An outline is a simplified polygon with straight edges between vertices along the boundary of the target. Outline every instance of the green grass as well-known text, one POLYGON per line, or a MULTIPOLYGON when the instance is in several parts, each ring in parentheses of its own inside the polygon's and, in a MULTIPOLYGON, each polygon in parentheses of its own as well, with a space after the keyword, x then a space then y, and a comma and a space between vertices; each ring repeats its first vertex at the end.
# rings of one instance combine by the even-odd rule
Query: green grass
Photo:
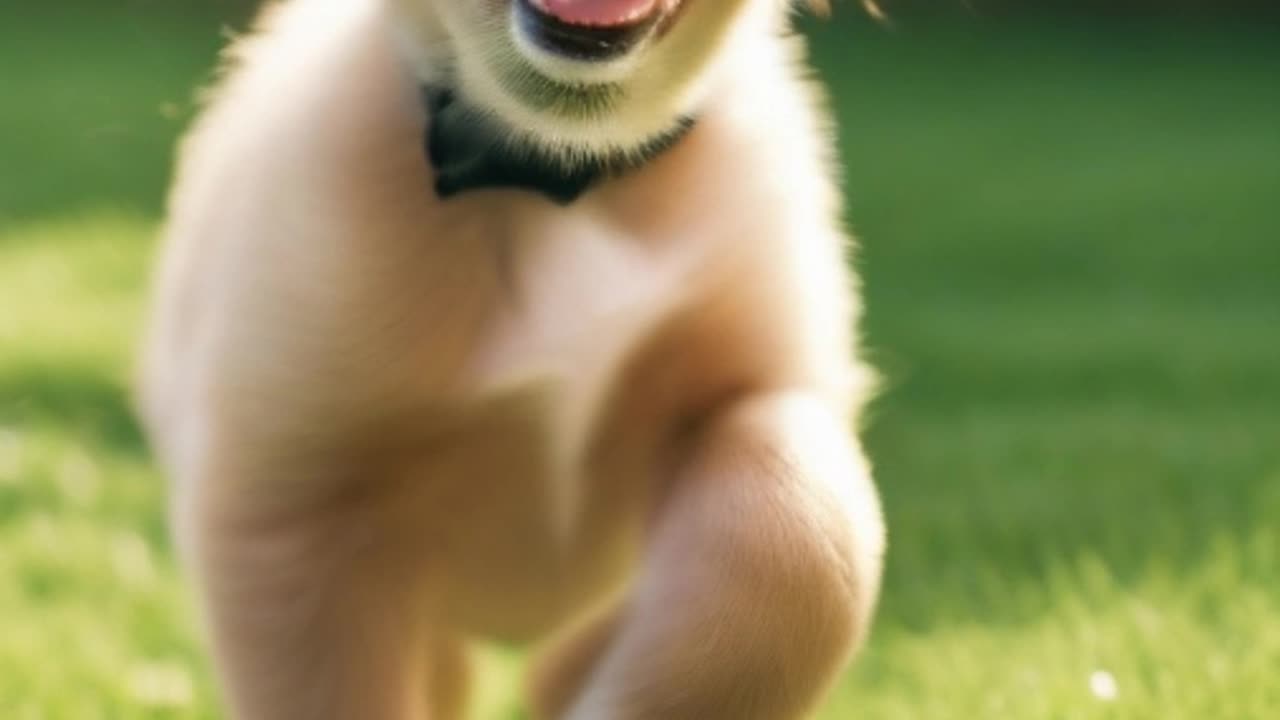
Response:
MULTIPOLYGON (((982 27, 972 22, 947 28, 882 30, 842 23, 816 28, 818 60, 835 87, 854 226, 862 238, 871 352, 892 381, 867 437, 887 506, 892 546, 877 631, 861 660, 840 685, 823 719, 1042 718, 1271 718, 1280 700, 1280 251, 1280 37, 1245 28, 982 27), (1119 694, 1109 702, 1091 692, 1090 677, 1102 671, 1114 678, 1119 694)), ((211 11, 149 0, 0 9, 0 719, 216 717, 205 661, 165 534, 162 487, 131 419, 124 390, 172 140, 189 115, 191 90, 212 61, 220 28, 211 11)), ((512 657, 488 659, 480 692, 484 718, 516 718, 512 657)))

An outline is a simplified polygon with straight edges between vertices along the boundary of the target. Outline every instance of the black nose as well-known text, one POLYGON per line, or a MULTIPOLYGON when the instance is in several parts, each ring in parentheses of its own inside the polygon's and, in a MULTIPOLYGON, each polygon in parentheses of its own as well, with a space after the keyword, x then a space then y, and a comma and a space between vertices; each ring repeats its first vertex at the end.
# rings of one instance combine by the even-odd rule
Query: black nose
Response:
POLYGON ((530 40, 543 50, 571 59, 586 61, 605 61, 624 55, 642 41, 649 33, 657 22, 659 12, 623 25, 595 27, 567 23, 537 8, 528 0, 515 0, 516 20, 520 31, 530 40))

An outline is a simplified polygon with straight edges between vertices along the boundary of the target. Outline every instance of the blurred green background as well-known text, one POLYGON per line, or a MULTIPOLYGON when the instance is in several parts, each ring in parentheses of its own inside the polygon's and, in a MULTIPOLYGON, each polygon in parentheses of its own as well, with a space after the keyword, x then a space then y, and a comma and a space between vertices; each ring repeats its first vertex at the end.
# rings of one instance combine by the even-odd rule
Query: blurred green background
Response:
MULTIPOLYGON (((804 22, 838 110, 852 225, 862 239, 870 351, 891 382, 868 433, 893 538, 878 626, 861 660, 842 682, 822 718, 1161 718, 1274 718, 1280 706, 1280 37, 1273 2, 884 2, 888 24, 871 23, 853 2, 841 4, 832 23, 804 22)), ((178 0, 0 2, 0 719, 218 717, 205 660, 164 529, 163 490, 127 408, 128 369, 174 140, 193 113, 193 89, 206 79, 228 28, 241 28, 249 3, 178 0)), ((477 717, 519 719, 514 655, 485 654, 477 717)))

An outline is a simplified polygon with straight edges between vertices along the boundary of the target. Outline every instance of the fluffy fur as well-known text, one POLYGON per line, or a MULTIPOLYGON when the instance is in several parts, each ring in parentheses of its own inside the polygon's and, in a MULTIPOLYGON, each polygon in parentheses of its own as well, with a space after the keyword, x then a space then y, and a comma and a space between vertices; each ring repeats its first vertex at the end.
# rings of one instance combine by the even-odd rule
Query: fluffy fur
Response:
MULTIPOLYGON (((776 0, 692 0, 665 36, 602 81, 621 85, 620 101, 602 110, 528 105, 485 62, 520 47, 487 15, 501 0, 289 0, 233 49, 229 72, 183 147, 143 365, 141 409, 150 438, 173 483, 173 520, 185 562, 197 582, 229 710, 239 719, 456 719, 466 705, 466 644, 477 639, 546 643, 529 677, 530 702, 537 717, 588 720, 795 718, 809 712, 866 633, 878 588, 883 536, 875 490, 853 432, 871 377, 853 353, 858 306, 847 268, 825 123, 776 0), (439 200, 420 150, 425 118, 418 86, 446 77, 521 140, 572 159, 631 148, 687 113, 700 121, 678 145, 624 177, 610 180, 564 208, 527 192, 479 191, 439 200)), ((596 70, 542 64, 552 81, 571 85, 596 70)))

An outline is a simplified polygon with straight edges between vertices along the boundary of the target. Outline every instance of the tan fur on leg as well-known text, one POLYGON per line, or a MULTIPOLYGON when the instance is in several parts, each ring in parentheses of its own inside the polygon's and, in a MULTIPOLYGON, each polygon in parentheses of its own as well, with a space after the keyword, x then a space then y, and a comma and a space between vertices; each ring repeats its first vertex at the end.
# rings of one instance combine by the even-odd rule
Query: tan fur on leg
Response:
POLYGON ((578 697, 616 634, 620 621, 619 609, 612 607, 572 629, 563 637, 557 638, 553 645, 537 657, 527 684, 527 693, 530 698, 534 720, 554 720, 561 717, 578 697))
POLYGON ((700 719, 777 720, 800 717, 809 710, 864 635, 878 586, 883 533, 866 471, 834 414, 813 398, 788 395, 755 399, 728 409, 711 427, 681 471, 659 520, 631 608, 621 619, 622 626, 587 689, 566 716, 572 720, 696 720, 700 719))
POLYGON ((404 583, 397 568, 382 563, 375 548, 363 546, 342 526, 314 522, 265 526, 236 513, 200 518, 196 569, 200 572, 218 659, 234 717, 244 720, 428 720, 422 682, 427 669, 422 622, 412 583, 404 583))
POLYGON ((433 638, 427 645, 426 670, 426 700, 428 708, 427 716, 428 720, 463 720, 466 716, 472 670, 465 640, 451 636, 433 638))

